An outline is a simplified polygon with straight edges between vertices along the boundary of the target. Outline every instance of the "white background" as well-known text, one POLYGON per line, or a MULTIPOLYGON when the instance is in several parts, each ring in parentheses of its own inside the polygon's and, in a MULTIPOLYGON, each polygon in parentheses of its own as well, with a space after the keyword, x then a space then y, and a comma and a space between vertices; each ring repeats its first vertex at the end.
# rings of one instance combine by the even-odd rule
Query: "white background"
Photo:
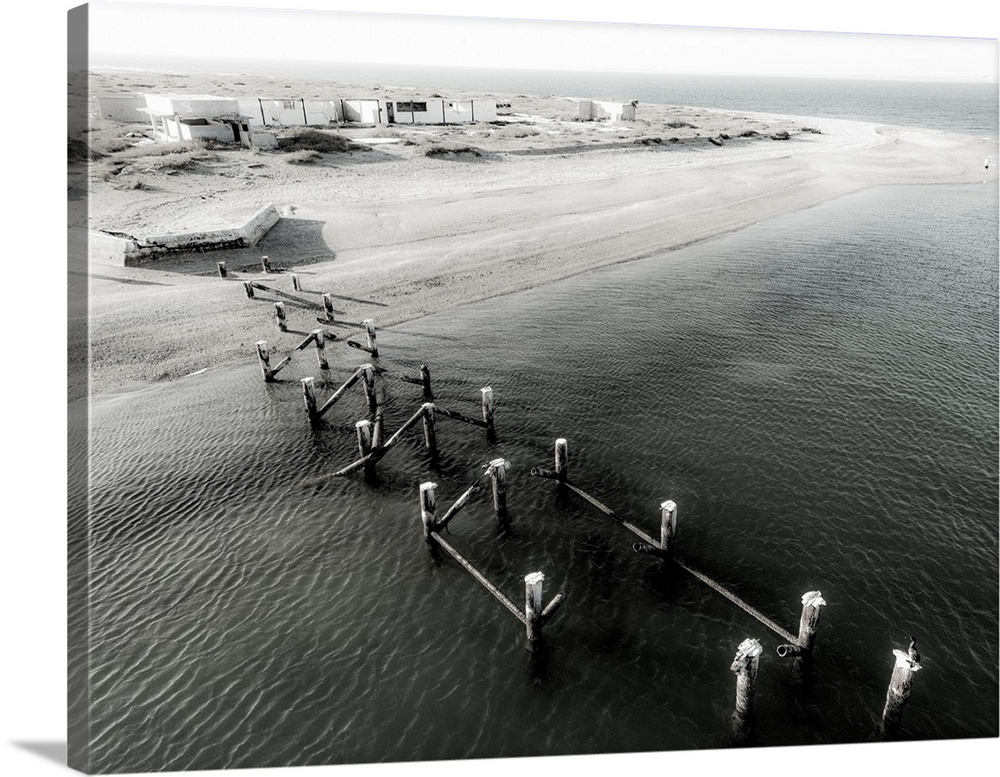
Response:
MULTIPOLYGON (((4 99, 8 105, 37 105, 38 122, 2 123, 6 234, 14 238, 0 257, 3 267, 15 271, 4 287, 3 319, 17 339, 2 338, 3 388, 3 579, 2 734, 0 738, 0 774, 29 777, 66 773, 62 751, 66 740, 65 619, 65 289, 64 190, 66 13, 75 3, 38 1, 6 5, 3 27, 4 99)), ((505 0, 482 3, 426 0, 417 4, 376 0, 349 2, 299 0, 292 7, 310 9, 538 18, 756 28, 998 38, 998 13, 993 3, 971 0, 925 3, 835 2, 819 9, 815 3, 753 3, 742 0, 657 4, 649 0, 613 0, 606 3, 505 0)), ((235 771, 242 777, 305 777, 309 775, 457 775, 472 772, 490 777, 517 770, 588 775, 628 769, 637 774, 771 774, 831 775, 851 768, 862 776, 882 770, 911 777, 946 774, 954 769, 991 772, 998 762, 998 739, 957 742, 649 754, 630 756, 529 759, 411 765, 378 765, 235 771)), ((187 4, 268 8, 279 3, 217 0, 187 4)))

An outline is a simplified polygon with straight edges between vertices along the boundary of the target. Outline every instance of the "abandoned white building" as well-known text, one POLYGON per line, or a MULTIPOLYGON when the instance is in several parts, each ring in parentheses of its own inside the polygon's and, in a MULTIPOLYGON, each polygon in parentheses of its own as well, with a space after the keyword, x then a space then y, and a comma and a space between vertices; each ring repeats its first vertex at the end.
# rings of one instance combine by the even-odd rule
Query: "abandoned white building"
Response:
POLYGON ((631 121, 635 120, 637 101, 633 101, 626 103, 607 102, 587 100, 580 100, 579 105, 579 119, 586 120, 631 121))
POLYGON ((497 120, 496 101, 480 100, 455 101, 443 98, 432 98, 428 99, 399 101, 387 101, 386 106, 387 112, 386 123, 415 124, 446 124, 484 122, 497 120))
POLYGON ((250 117, 240 114, 238 100, 208 95, 145 94, 146 107, 139 110, 149 117, 156 138, 161 141, 176 142, 188 140, 209 139, 225 142, 235 142, 245 147, 251 147, 250 117))
POLYGON ((413 100, 395 100, 382 98, 310 100, 299 98, 268 99, 264 98, 240 98, 239 103, 240 111, 249 117, 252 124, 261 124, 265 126, 320 126, 328 124, 355 123, 379 125, 388 124, 450 124, 494 121, 498 118, 496 102, 488 100, 473 100, 459 101, 436 98, 413 100))
POLYGON ((146 122, 149 118, 140 111, 147 106, 143 96, 138 94, 107 94, 94 96, 94 102, 95 114, 98 118, 125 123, 131 123, 146 122))
POLYGON ((495 100, 450 100, 439 97, 415 100, 363 99, 235 98, 210 95, 145 94, 105 95, 94 98, 94 113, 100 117, 123 122, 150 121, 156 140, 174 142, 204 139, 237 143, 245 147, 273 147, 276 141, 273 134, 261 131, 266 126, 326 126, 352 123, 376 125, 395 124, 452 124, 497 121, 497 104, 495 100))

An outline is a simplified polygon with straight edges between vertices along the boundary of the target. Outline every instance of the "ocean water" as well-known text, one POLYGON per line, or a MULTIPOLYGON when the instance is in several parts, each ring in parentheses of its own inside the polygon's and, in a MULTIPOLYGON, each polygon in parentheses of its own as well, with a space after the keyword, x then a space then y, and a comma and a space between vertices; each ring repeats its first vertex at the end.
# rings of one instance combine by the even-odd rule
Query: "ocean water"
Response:
MULTIPOLYGON (((319 374, 308 351, 265 385, 254 358, 132 393, 92 398, 90 414, 90 663, 69 668, 89 675, 93 771, 141 771, 861 742, 874 739, 893 665, 892 651, 917 636, 922 657, 899 737, 910 740, 998 736, 998 189, 988 184, 875 188, 664 254, 378 331, 390 434, 421 404, 419 387, 398 380, 427 363, 439 405, 476 416, 481 386, 494 388, 498 440, 490 445, 479 428, 438 419, 439 460, 429 460, 418 428, 378 464, 376 482, 328 476, 358 456, 354 425, 367 411, 360 390, 350 393, 311 430, 303 408, 299 378, 319 374), (532 467, 551 467, 553 440, 568 439, 572 480, 655 537, 663 499, 678 503, 677 552, 788 630, 796 632, 803 592, 820 589, 826 601, 811 662, 781 658, 774 651, 782 640, 699 581, 630 550, 635 537, 582 500, 529 473, 532 467), (422 538, 418 486, 436 481, 439 516, 499 455, 508 459, 508 526, 498 527, 487 490, 453 519, 446 539, 519 605, 527 573, 545 573, 545 602, 561 590, 567 601, 545 628, 544 649, 534 654, 524 648, 524 628, 454 561, 431 551, 422 538), (738 645, 749 636, 763 643, 752 735, 745 741, 731 731, 736 681, 729 668, 738 645)), ((358 350, 328 347, 331 369, 318 393, 324 398, 362 362, 358 350)))

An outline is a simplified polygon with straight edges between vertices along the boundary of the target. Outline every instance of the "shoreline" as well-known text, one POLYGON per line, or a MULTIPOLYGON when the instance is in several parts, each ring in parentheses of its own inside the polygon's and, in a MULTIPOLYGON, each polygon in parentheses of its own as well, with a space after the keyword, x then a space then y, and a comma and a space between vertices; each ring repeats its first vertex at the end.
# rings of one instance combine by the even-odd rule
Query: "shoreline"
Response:
POLYGON ((283 217, 256 247, 167 257, 138 267, 124 267, 90 257, 90 394, 117 393, 223 364, 254 361, 254 341, 267 338, 272 354, 290 349, 319 324, 324 291, 335 295, 336 319, 358 322, 371 317, 380 329, 467 304, 522 291, 600 268, 647 258, 873 186, 903 184, 976 183, 983 179, 983 157, 997 155, 995 139, 855 121, 643 105, 649 119, 612 125, 568 119, 559 98, 534 98, 523 106, 539 121, 524 120, 517 104, 515 121, 499 126, 341 128, 335 131, 355 141, 378 139, 368 150, 325 155, 312 164, 290 164, 282 153, 222 151, 183 170, 141 168, 103 180, 98 173, 89 175, 90 228, 130 232, 174 230, 273 202, 283 217), (696 125, 675 143, 636 143, 638 137, 664 136, 662 121, 696 125), (789 140, 736 139, 740 128, 791 128, 789 140), (274 285, 282 294, 246 299, 240 280, 274 285), (286 300, 290 332, 278 333, 270 301, 286 300), (425 155, 432 144, 480 151, 425 155), (719 147, 706 142, 713 132, 731 136, 719 147), (223 281, 215 272, 218 261, 225 261, 230 275, 223 281), (261 254, 281 273, 261 273, 261 254), (293 292, 289 272, 298 274, 303 292, 293 292))

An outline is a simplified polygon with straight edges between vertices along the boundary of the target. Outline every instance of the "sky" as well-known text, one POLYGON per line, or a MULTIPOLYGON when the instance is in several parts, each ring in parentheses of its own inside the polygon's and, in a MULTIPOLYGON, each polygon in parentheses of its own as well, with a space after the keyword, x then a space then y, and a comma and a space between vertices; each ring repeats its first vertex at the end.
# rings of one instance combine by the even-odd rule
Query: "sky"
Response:
POLYGON ((996 10, 984 11, 980 2, 974 14, 962 10, 964 0, 951 3, 935 17, 909 11, 880 20, 876 13, 865 14, 871 31, 840 34, 824 30, 859 30, 842 16, 813 21, 785 10, 768 18, 758 9, 727 23, 726 3, 699 4, 712 13, 649 8, 651 2, 578 3, 511 0, 489 4, 430 1, 419 3, 420 15, 411 13, 412 3, 371 0, 363 3, 299 0, 294 9, 275 10, 266 2, 214 0, 210 3, 90 3, 90 59, 101 64, 115 64, 150 53, 312 60, 373 63, 572 70, 623 70, 680 73, 943 79, 988 81, 997 79, 996 10))

